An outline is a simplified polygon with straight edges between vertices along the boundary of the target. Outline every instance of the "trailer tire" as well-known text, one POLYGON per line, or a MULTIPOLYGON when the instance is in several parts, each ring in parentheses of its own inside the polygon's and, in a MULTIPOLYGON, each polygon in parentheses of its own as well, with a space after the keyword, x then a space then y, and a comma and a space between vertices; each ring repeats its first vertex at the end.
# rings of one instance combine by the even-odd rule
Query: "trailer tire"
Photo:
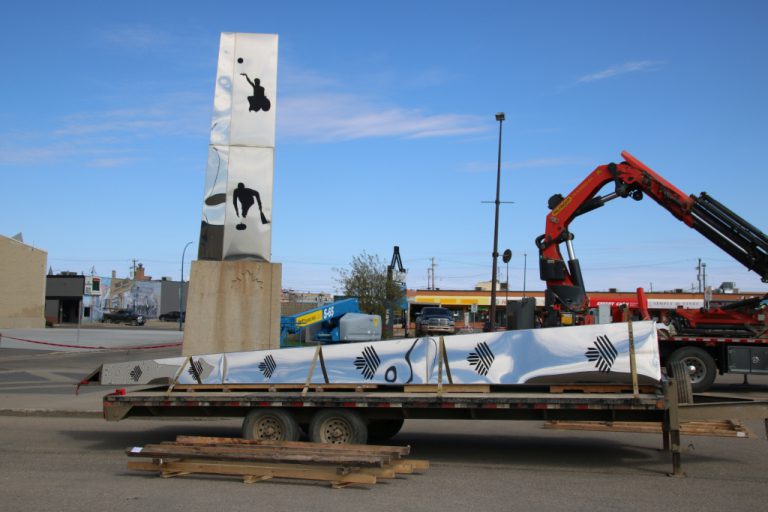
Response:
POLYGON ((713 383, 716 377, 717 369, 714 358, 707 352, 701 348, 688 346, 678 349, 673 352, 668 359, 668 371, 670 371, 671 363, 676 362, 683 362, 688 370, 693 392, 703 392, 709 389, 713 383))
POLYGON ((313 417, 310 423, 309 430, 309 435, 310 441, 318 443, 335 444, 366 444, 368 436, 367 426, 361 417, 357 412, 344 409, 325 409, 317 412, 313 417))
POLYGON ((404 423, 404 419, 401 418, 397 419, 379 419, 371 420, 368 424, 368 439, 375 442, 386 441, 398 434, 404 423))
POLYGON ((294 417, 290 412, 279 409, 256 409, 247 414, 243 422, 242 433, 243 438, 251 440, 264 440, 297 441, 301 433, 298 423, 294 417))

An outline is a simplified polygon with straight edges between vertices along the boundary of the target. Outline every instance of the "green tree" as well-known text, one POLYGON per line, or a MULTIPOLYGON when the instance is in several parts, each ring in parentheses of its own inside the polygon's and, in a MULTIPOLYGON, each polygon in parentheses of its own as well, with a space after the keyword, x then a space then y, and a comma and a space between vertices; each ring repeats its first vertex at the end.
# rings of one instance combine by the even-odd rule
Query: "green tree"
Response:
POLYGON ((370 255, 365 252, 352 258, 349 268, 334 269, 337 275, 336 280, 345 296, 357 297, 360 303, 361 311, 368 314, 378 314, 385 322, 388 305, 394 310, 398 309, 403 297, 404 292, 397 284, 387 282, 387 265, 378 255, 370 255))

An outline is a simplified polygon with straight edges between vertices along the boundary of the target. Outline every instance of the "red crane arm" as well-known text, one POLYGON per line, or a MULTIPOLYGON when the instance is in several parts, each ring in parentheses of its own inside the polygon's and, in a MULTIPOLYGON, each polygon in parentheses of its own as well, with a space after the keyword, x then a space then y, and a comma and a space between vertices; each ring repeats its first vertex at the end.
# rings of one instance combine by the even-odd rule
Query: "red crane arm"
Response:
POLYGON ((567 197, 554 196, 550 200, 551 211, 547 216, 545 234, 536 241, 544 257, 552 256, 556 259, 560 254, 558 245, 569 238, 568 227, 575 217, 602 206, 608 201, 617 197, 632 197, 639 200, 644 192, 680 220, 692 227, 694 222, 690 212, 694 200, 627 152, 623 150, 624 163, 597 166, 567 197), (603 197, 595 196, 607 183, 615 182, 616 188, 615 192, 603 197))
POLYGON ((693 227, 694 220, 689 213, 695 201, 630 154, 624 150, 622 163, 597 166, 566 198, 556 195, 549 199, 551 212, 547 215, 545 233, 536 239, 540 254, 540 276, 547 284, 546 304, 567 311, 582 313, 588 309, 588 300, 581 275, 580 265, 573 252, 570 242, 573 237, 567 228, 574 218, 600 207, 610 200, 620 197, 640 200, 645 193, 684 223, 693 227), (597 195, 603 187, 614 182, 615 191, 602 197, 597 195), (567 267, 560 250, 560 244, 566 242, 570 258, 567 267))
POLYGON ((688 196, 630 154, 624 150, 622 163, 599 166, 565 198, 559 195, 552 196, 549 201, 551 212, 547 215, 545 233, 536 239, 540 257, 540 276, 547 284, 545 303, 547 310, 546 325, 560 325, 559 315, 564 312, 587 314, 588 300, 582 278, 580 265, 573 252, 571 241, 573 237, 568 228, 574 218, 602 206, 611 199, 631 197, 638 201, 646 194, 678 219, 697 231, 749 269, 758 273, 764 282, 768 282, 768 236, 748 222, 704 192, 697 196, 688 196), (596 195, 609 182, 614 182, 615 191, 604 196, 596 195), (559 247, 562 242, 566 244, 569 258, 566 266, 559 247))

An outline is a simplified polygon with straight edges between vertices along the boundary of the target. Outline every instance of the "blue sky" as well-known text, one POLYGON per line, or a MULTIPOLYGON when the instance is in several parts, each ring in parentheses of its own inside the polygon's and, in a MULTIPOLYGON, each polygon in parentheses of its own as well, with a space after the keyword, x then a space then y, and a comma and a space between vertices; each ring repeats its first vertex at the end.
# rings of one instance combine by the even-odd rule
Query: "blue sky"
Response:
MULTIPOLYGON (((279 34, 277 125, 273 223, 273 261, 283 263, 283 288, 334 292, 335 271, 364 251, 390 261, 393 245, 400 245, 410 288, 426 288, 428 266, 435 257, 437 287, 463 290, 490 278, 493 226, 495 189, 498 125, 493 114, 504 110, 501 191, 501 206, 499 246, 514 251, 509 267, 510 287, 521 289, 527 253, 527 289, 540 289, 534 238, 543 232, 549 196, 569 193, 595 166, 619 160, 626 149, 688 194, 706 191, 764 231, 768 230, 766 150, 768 109, 768 2, 659 1, 297 2, 29 2, 5 4, 0 25, 1 98, 0 121, 0 233, 9 236, 22 232, 26 242, 46 250, 52 269, 126 276, 135 257, 153 277, 178 277, 183 247, 192 240, 184 275, 197 248, 219 34, 224 31, 279 34)), ((616 200, 571 225, 588 289, 688 288, 695 282, 697 257, 707 262, 708 282, 734 281, 741 289, 766 290, 759 278, 647 198, 641 202, 616 200)))

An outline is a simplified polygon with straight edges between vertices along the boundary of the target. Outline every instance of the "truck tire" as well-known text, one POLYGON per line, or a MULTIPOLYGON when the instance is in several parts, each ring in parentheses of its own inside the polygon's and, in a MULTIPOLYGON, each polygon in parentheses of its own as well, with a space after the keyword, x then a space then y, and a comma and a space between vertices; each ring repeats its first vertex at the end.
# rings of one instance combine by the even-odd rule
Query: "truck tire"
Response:
POLYGON ((335 444, 365 444, 367 441, 368 433, 366 424, 358 413, 347 409, 325 409, 317 412, 313 417, 310 423, 309 430, 309 435, 310 441, 318 443, 335 444))
POLYGON ((368 439, 375 442, 386 441, 398 434, 404 424, 404 420, 402 418, 398 419, 379 419, 371 420, 368 424, 368 439))
POLYGON ((264 440, 297 441, 300 436, 300 429, 298 424, 293 416, 290 412, 279 409, 256 409, 247 414, 243 422, 242 433, 243 438, 251 440, 264 440))
POLYGON ((709 389, 713 383, 716 377, 717 369, 714 359, 710 354, 701 348, 688 346, 678 349, 673 352, 668 359, 669 363, 680 361, 684 363, 688 371, 692 386, 693 392, 703 392, 709 389))

